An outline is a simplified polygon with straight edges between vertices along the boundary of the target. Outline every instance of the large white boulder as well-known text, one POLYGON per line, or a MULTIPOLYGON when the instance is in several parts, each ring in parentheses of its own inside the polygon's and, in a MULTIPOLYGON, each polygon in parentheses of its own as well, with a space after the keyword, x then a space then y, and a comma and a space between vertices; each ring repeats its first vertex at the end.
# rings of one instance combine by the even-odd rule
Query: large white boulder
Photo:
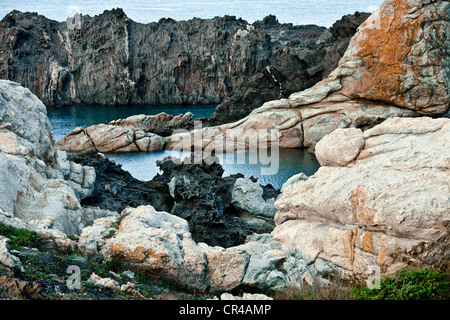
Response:
MULTIPOLYGON (((47 117, 45 105, 27 89, 13 82, 5 80, 0 80, 0 177, 2 182, 0 186, 0 208, 2 212, 7 213, 2 215, 2 223, 13 225, 21 225, 38 230, 51 229, 57 230, 68 235, 79 234, 88 223, 85 218, 85 213, 79 201, 90 196, 93 191, 96 177, 94 168, 84 166, 68 161, 66 153, 58 149, 55 144, 50 123, 47 117), (17 224, 17 219, 24 222, 17 224)), ((112 214, 105 211, 105 215, 112 214)))
POLYGON ((395 118, 387 120, 364 133, 362 143, 360 133, 356 133, 357 145, 348 140, 348 132, 339 129, 323 139, 318 145, 324 166, 306 181, 300 181, 286 188, 275 204, 278 209, 275 220, 277 226, 273 233, 275 239, 291 250, 298 250, 306 258, 315 259, 319 257, 344 269, 348 272, 365 276, 369 265, 379 266, 383 275, 406 265, 449 268, 450 246, 449 242, 450 202, 449 182, 450 178, 450 119, 423 118, 395 118), (340 158, 335 145, 347 145, 356 146, 349 157, 343 151, 340 158), (358 152, 361 145, 365 146, 358 152))

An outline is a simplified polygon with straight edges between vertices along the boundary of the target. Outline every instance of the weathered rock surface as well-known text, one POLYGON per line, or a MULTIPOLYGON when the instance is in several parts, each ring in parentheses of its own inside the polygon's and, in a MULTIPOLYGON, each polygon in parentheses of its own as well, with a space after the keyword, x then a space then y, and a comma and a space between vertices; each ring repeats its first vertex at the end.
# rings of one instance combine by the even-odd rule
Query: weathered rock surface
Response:
POLYGON ((111 236, 105 239, 106 234, 111 234, 111 228, 110 217, 95 221, 94 225, 84 229, 79 241, 79 247, 84 254, 91 255, 95 253, 100 253, 106 261, 115 260, 126 262, 133 268, 145 274, 170 279, 181 285, 203 291, 210 287, 214 290, 231 290, 240 284, 247 262, 244 256, 234 254, 235 249, 211 248, 206 245, 197 245, 192 239, 187 221, 183 219, 164 212, 156 212, 152 206, 141 206, 137 208, 129 208, 123 211, 119 229, 111 236))
POLYGON ((121 166, 112 161, 102 154, 95 152, 88 152, 84 153, 68 153, 68 159, 83 166, 94 167, 96 174, 96 179, 93 188, 92 194, 88 197, 81 200, 81 204, 85 207, 97 207, 103 210, 119 212, 123 211, 127 207, 136 207, 143 205, 151 204, 158 211, 170 211, 173 206, 174 201, 169 192, 169 188, 165 181, 141 181, 133 177, 129 172, 122 169, 121 166))
POLYGON ((187 220, 192 234, 195 241, 225 247, 230 247, 243 243, 246 237, 254 233, 261 233, 270 232, 273 228, 273 217, 275 213, 274 200, 279 192, 269 185, 263 187, 240 174, 222 177, 223 169, 218 160, 209 162, 202 159, 196 163, 195 155, 191 155, 183 160, 174 158, 167 158, 156 163, 164 173, 151 180, 169 186, 169 192, 175 203, 169 213, 187 220), (248 194, 243 195, 241 186, 246 185, 257 192, 257 200, 265 202, 263 207, 260 203, 255 203, 256 193, 252 200, 248 194))
POLYGON ((263 197, 263 188, 257 183, 245 178, 238 178, 233 186, 231 202, 237 210, 243 212, 240 219, 244 219, 248 224, 262 225, 266 225, 267 230, 270 230, 273 226, 274 216, 277 210, 274 206, 275 198, 265 200, 263 197))
POLYGON ((216 161, 196 163, 193 158, 179 159, 167 158, 157 163, 162 172, 149 181, 140 181, 134 178, 127 172, 104 156, 95 153, 85 153, 69 154, 69 159, 81 165, 95 168, 97 178, 91 195, 80 202, 85 207, 97 207, 102 211, 106 210, 120 212, 129 207, 136 207, 150 204, 158 211, 165 211, 187 220, 194 240, 227 247, 243 243, 248 235, 255 233, 270 232, 274 226, 273 217, 276 211, 273 204, 280 191, 270 186, 261 187, 255 180, 246 179, 241 174, 223 177, 224 169, 216 161), (243 193, 237 181, 246 186, 250 193, 243 193))
POLYGON ((300 181, 284 189, 282 195, 275 204, 278 209, 275 219, 277 226, 273 232, 275 240, 281 242, 284 248, 298 250, 305 259, 322 259, 341 268, 347 272, 363 277, 367 276, 368 265, 379 266, 382 275, 392 272, 406 265, 437 268, 448 271, 450 258, 449 226, 450 212, 450 192, 448 182, 450 178, 449 145, 450 120, 445 118, 438 119, 424 118, 392 118, 363 133, 348 129, 337 130, 319 142, 317 148, 321 155, 318 159, 323 166, 312 176, 305 181, 300 181), (336 145, 346 145, 349 130, 353 131, 358 141, 362 138, 364 147, 350 157, 336 153, 336 145))
POLYGON ((224 293, 220 295, 220 300, 273 300, 273 298, 271 298, 263 294, 259 294, 243 293, 242 297, 238 296, 233 296, 232 294, 228 293, 224 293))
MULTIPOLYGON (((66 154, 55 147, 44 106, 30 91, 8 81, 0 81, 0 175, 3 183, 0 187, 0 222, 36 229, 41 242, 48 242, 60 250, 74 250, 75 242, 67 236, 81 233, 77 245, 79 250, 94 260, 124 262, 134 270, 172 281, 197 291, 277 290, 298 282, 311 283, 318 275, 335 273, 366 278, 370 266, 379 266, 382 276, 406 265, 450 270, 449 220, 450 212, 450 174, 449 151, 450 119, 400 118, 394 115, 441 115, 448 111, 448 57, 441 53, 448 48, 448 1, 423 1, 389 0, 359 28, 338 68, 328 78, 309 90, 290 95, 289 99, 272 101, 237 123, 206 129, 202 147, 208 147, 225 128, 252 129, 277 127, 283 135, 277 137, 284 147, 315 146, 322 168, 311 177, 296 176, 284 186, 282 194, 276 202, 275 228, 272 233, 249 235, 234 232, 233 228, 241 230, 247 221, 238 218, 240 211, 255 211, 257 219, 265 214, 258 205, 270 205, 268 194, 277 196, 274 192, 263 192, 248 180, 222 179, 223 169, 218 165, 161 163, 164 174, 153 181, 169 186, 166 190, 175 203, 170 212, 157 211, 153 206, 126 207, 120 216, 114 212, 81 205, 82 201, 92 197, 96 178, 93 169, 68 160, 66 154), (230 226, 233 237, 247 237, 236 246, 230 236, 225 240, 235 246, 226 247, 200 243, 213 233, 219 234, 230 226), (192 230, 192 221, 204 228, 192 230)), ((12 294, 41 295, 34 283, 15 278, 13 270, 30 253, 10 251, 7 239, 0 237, 0 274, 1 296, 12 294)), ((109 278, 99 278, 91 272, 92 282, 102 286, 109 278)), ((124 284, 123 290, 132 292, 133 285, 124 284)), ((113 281, 112 290, 119 288, 113 281)))
POLYGON ((189 112, 175 116, 162 112, 157 115, 151 116, 140 114, 142 115, 137 115, 131 116, 125 119, 121 119, 109 122, 109 125, 131 127, 136 131, 140 131, 149 132, 162 136, 166 136, 171 135, 174 130, 181 129, 192 129, 194 125, 193 122, 193 114, 189 112))
POLYGON ((154 116, 142 115, 131 116, 125 119, 120 119, 112 121, 108 124, 99 124, 84 128, 78 127, 67 134, 64 138, 57 142, 57 145, 61 150, 71 152, 88 152, 95 151, 103 153, 120 152, 149 152, 160 151, 165 147, 166 139, 160 135, 167 136, 180 129, 187 130, 193 129, 194 125, 192 113, 188 112, 183 115, 174 116, 163 113, 154 116))
MULTIPOLYGON (((450 107, 450 93, 448 79, 450 79, 450 60, 447 50, 450 46, 450 20, 448 14, 450 5, 448 1, 427 1, 391 0, 386 2, 363 23, 350 41, 348 48, 336 69, 325 79, 308 89, 292 94, 288 98, 266 102, 247 117, 236 122, 201 130, 200 138, 202 147, 206 149, 226 150, 223 140, 228 141, 235 137, 244 136, 253 141, 261 137, 257 130, 277 130, 278 134, 272 134, 273 142, 278 141, 281 148, 313 147, 325 136, 338 128, 357 128, 365 130, 391 117, 412 117, 424 115, 440 116, 446 114, 450 107)), ((167 148, 173 148, 180 139, 179 135, 168 138, 167 148)), ((232 148, 243 148, 247 145, 237 143, 232 148)), ((185 134, 184 139, 191 138, 185 134)))
POLYGON ((0 235, 0 264, 2 264, 10 268, 15 269, 23 269, 22 265, 18 257, 14 256, 10 251, 8 247, 8 245, 10 241, 10 239, 0 235))
POLYGON ((46 108, 41 101, 28 90, 13 82, 0 80, 0 174, 2 183, 0 187, 0 207, 2 212, 3 220, 11 220, 14 226, 19 218, 22 223, 34 228, 50 228, 58 230, 67 234, 79 234, 87 224, 83 209, 80 204, 80 200, 89 197, 92 193, 95 180, 95 170, 91 167, 83 166, 67 160, 67 155, 55 147, 50 124, 46 115, 46 108))
POLYGON ((282 186, 280 190, 281 193, 289 186, 299 181, 306 181, 308 178, 308 176, 303 173, 299 173, 289 178, 282 186))
POLYGON ((149 104, 215 104, 220 102, 235 88, 269 66, 279 51, 287 47, 294 48, 314 44, 326 29, 318 26, 294 26, 290 24, 279 24, 273 16, 251 24, 243 20, 228 16, 209 19, 193 19, 186 21, 175 21, 171 19, 161 19, 158 23, 141 24, 130 20, 121 9, 113 9, 97 16, 82 16, 80 30, 69 30, 66 24, 51 20, 36 14, 13 11, 0 22, 0 78, 17 82, 28 88, 47 105, 97 104, 110 105, 149 104))
POLYGON ((303 260, 297 253, 284 250, 279 243, 274 242, 270 234, 256 235, 248 238, 245 244, 234 247, 226 248, 194 242, 188 224, 185 220, 165 212, 157 212, 152 206, 141 206, 137 208, 127 208, 122 213, 119 228, 112 226, 117 218, 111 217, 96 220, 93 225, 84 229, 77 244, 81 252, 91 258, 103 261, 120 261, 139 273, 167 279, 192 290, 207 291, 212 293, 230 291, 239 288, 251 288, 255 290, 280 290, 293 283, 304 281, 311 284, 316 274, 334 272, 335 268, 319 259, 320 270, 316 270, 309 260, 303 260))
POLYGON ((345 166, 354 161, 364 147, 365 141, 363 132, 359 129, 353 128, 336 130, 326 136, 318 142, 315 148, 315 155, 317 159, 322 166, 345 166), (337 141, 341 142, 338 144, 335 142, 337 141))

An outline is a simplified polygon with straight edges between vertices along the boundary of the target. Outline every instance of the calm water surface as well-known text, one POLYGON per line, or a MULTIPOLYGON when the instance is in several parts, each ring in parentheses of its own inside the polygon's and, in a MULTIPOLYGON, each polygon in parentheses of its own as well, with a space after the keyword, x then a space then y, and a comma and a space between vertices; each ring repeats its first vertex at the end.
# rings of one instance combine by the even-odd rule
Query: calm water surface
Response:
POLYGON ((46 109, 48 116, 53 128, 54 137, 57 141, 63 138, 69 132, 77 127, 88 127, 97 124, 107 124, 113 120, 123 119, 133 115, 143 114, 150 115, 155 115, 164 112, 173 115, 185 114, 188 111, 193 113, 195 118, 209 118, 214 111, 215 105, 190 106, 182 105, 148 106, 139 105, 135 106, 85 106, 74 106, 51 108, 46 109))
MULTIPOLYGON (((277 157, 269 155, 268 162, 261 163, 260 158, 256 156, 256 163, 249 159, 248 152, 242 151, 238 151, 230 155, 221 154, 217 155, 224 170, 224 177, 234 174, 241 173, 248 178, 255 177, 261 185, 266 185, 270 184, 276 188, 280 188, 290 177, 300 172, 302 172, 309 176, 314 174, 320 166, 314 156, 305 152, 303 149, 280 149, 277 157), (246 158, 244 163, 239 162, 238 159, 242 154, 246 158), (266 174, 261 170, 264 168, 272 174, 266 174)), ((157 174, 162 173, 156 165, 156 161, 169 156, 174 156, 183 160, 189 154, 176 152, 169 150, 164 151, 152 153, 108 154, 108 157, 115 160, 115 162, 121 164, 123 169, 129 171, 135 178, 145 181, 150 180, 157 174)))
MULTIPOLYGON (((224 176, 241 173, 248 178, 252 176, 258 179, 259 183, 263 185, 271 184, 276 188, 281 188, 282 184, 291 176, 301 172, 309 176, 315 173, 320 166, 314 156, 301 149, 279 149, 279 155, 262 153, 262 159, 258 155, 250 158, 247 151, 238 151, 231 155, 217 155, 224 169, 224 176)), ((195 118, 208 117, 214 112, 215 106, 134 106, 118 107, 96 106, 73 106, 71 107, 49 108, 47 112, 53 129, 55 140, 59 140, 76 127, 86 127, 96 124, 109 122, 113 120, 122 119, 135 114, 144 114, 153 115, 163 112, 174 115, 183 114, 188 111, 192 112, 195 118)), ((161 172, 155 162, 169 156, 184 158, 188 154, 182 154, 166 150, 159 152, 147 153, 106 154, 109 158, 114 159, 116 163, 121 164, 123 169, 129 171, 135 178, 145 181, 151 180, 154 176, 161 172)))

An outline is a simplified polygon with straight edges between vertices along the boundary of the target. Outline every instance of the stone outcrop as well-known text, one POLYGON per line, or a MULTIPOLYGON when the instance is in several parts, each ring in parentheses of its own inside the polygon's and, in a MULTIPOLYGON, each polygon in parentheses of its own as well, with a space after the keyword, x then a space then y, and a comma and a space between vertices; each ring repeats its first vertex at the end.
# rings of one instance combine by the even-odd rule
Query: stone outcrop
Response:
POLYGON ((0 207, 4 221, 10 220, 12 224, 24 224, 34 228, 53 228, 68 235, 79 234, 88 223, 86 209, 81 207, 80 201, 92 194, 95 178, 95 170, 91 167, 83 166, 67 160, 67 154, 55 147, 50 124, 46 115, 46 108, 42 102, 27 89, 22 87, 15 83, 2 80, 0 84, 0 175, 2 183, 0 187, 0 207), (23 222, 13 222, 18 220, 23 222))
POLYGON ((194 127, 193 118, 194 115, 190 112, 174 116, 163 112, 153 116, 143 115, 144 114, 131 116, 125 119, 114 120, 109 123, 109 125, 117 126, 132 127, 136 131, 141 130, 145 132, 150 132, 162 136, 167 136, 171 135, 174 130, 183 129, 191 129, 194 127))
POLYGON ((282 243, 286 249, 298 250, 305 259, 322 259, 341 268, 348 273, 366 278, 369 265, 379 267, 382 275, 390 273, 404 266, 428 267, 449 270, 450 252, 449 232, 450 206, 450 192, 448 182, 450 178, 449 150, 450 119, 423 118, 392 118, 364 132, 354 129, 339 129, 322 139, 316 146, 321 167, 315 175, 285 188, 282 195, 274 204, 278 209, 275 219, 277 226, 273 232, 274 239, 282 243), (353 152, 339 152, 341 145, 354 145, 353 152))
POLYGON ((175 21, 171 19, 162 19, 158 22, 143 24, 131 21, 121 9, 112 9, 94 17, 81 16, 81 29, 69 30, 66 23, 60 23, 36 14, 13 11, 0 22, 0 78, 17 82, 28 88, 48 106, 80 104, 122 105, 135 104, 218 104, 237 86, 248 81, 271 64, 277 53, 285 48, 294 48, 314 44, 326 29, 318 26, 294 26, 290 24, 279 24, 275 17, 271 16, 251 24, 241 19, 229 16, 206 19, 193 19, 186 21, 175 21))
POLYGON ((183 219, 164 212, 156 212, 152 206, 143 206, 124 210, 118 231, 113 229, 109 218, 97 220, 93 226, 84 229, 79 241, 79 247, 84 254, 91 255, 95 253, 100 253, 106 261, 115 260, 126 262, 134 269, 146 274, 170 279, 184 286, 203 291, 210 287, 214 290, 231 290, 239 285, 246 267, 247 259, 243 256, 234 254, 235 249, 226 249, 204 245, 197 245, 193 240, 189 231, 188 223, 183 219), (110 237, 105 240, 104 236, 112 231, 116 232, 110 237))
POLYGON ((273 222, 275 213, 278 210, 274 207, 275 197, 266 199, 263 198, 264 191, 262 187, 256 182, 251 181, 250 179, 238 178, 233 186, 231 202, 236 209, 241 212, 241 219, 245 220, 249 224, 262 225, 266 225, 265 229, 270 230, 274 227, 273 222))
POLYGON ((23 270, 23 268, 21 262, 18 257, 14 256, 10 251, 8 247, 8 245, 10 241, 10 239, 0 235, 0 264, 2 264, 10 268, 15 269, 19 269, 23 270))
POLYGON ((254 76, 251 80, 244 82, 235 88, 216 108, 215 112, 208 120, 208 125, 219 125, 240 120, 262 105, 266 102, 283 98, 287 98, 293 93, 305 90, 327 77, 337 66, 339 61, 345 53, 351 38, 355 33, 360 24, 364 22, 370 14, 356 12, 355 14, 347 15, 338 20, 317 39, 316 43, 306 46, 298 46, 294 48, 288 46, 277 52, 273 59, 272 64, 254 76))
POLYGON ((83 166, 94 167, 96 174, 96 178, 92 194, 88 197, 81 200, 81 204, 85 207, 96 207, 102 210, 121 212, 127 207, 137 207, 141 205, 152 204, 157 211, 165 211, 170 212, 174 202, 169 192, 169 188, 166 181, 142 181, 135 178, 127 171, 113 161, 102 154, 94 152, 89 152, 85 153, 68 153, 68 159, 83 166))
MULTIPOLYGON (((311 177, 296 175, 283 186, 282 194, 278 197, 278 191, 265 189, 239 175, 222 179, 223 168, 216 163, 178 164, 166 159, 159 163, 164 173, 152 181, 168 187, 164 190, 174 201, 170 212, 157 210, 151 205, 125 208, 122 213, 80 205, 94 195, 96 175, 92 168, 69 160, 66 153, 56 147, 43 103, 27 89, 9 81, 0 82, 0 223, 37 230, 41 245, 50 245, 61 251, 77 249, 94 261, 124 263, 133 271, 171 281, 200 292, 281 290, 294 283, 326 282, 325 275, 366 278, 371 267, 379 267, 383 276, 406 266, 437 268, 449 272, 450 250, 450 192, 448 182, 450 178, 450 119, 412 116, 441 115, 448 112, 448 56, 442 53, 448 48, 449 3, 442 1, 388 0, 360 27, 335 71, 313 88, 292 95, 287 99, 267 103, 239 122, 202 130, 203 137, 197 141, 205 148, 218 142, 225 129, 240 129, 230 133, 237 135, 252 129, 278 128, 282 134, 275 136, 283 147, 314 146, 321 168, 311 177), (272 214, 272 198, 276 198, 275 229, 270 233, 256 228, 255 218, 268 222, 272 214), (231 247, 218 246, 210 236, 215 232, 220 240, 225 229, 231 230, 224 242, 231 247), (78 241, 73 240, 72 234, 80 235, 78 241)), ((20 262, 28 253, 10 250, 8 238, 0 236, 0 285, 5 288, 0 294, 40 296, 39 287, 31 282, 20 280, 13 275, 27 265, 20 262)), ((91 272, 91 283, 115 291, 134 292, 132 283, 119 287, 118 279, 102 278, 91 272)), ((110 136, 110 143, 128 136, 121 121, 113 127, 126 133, 110 136)), ((170 148, 176 140, 173 136, 166 139, 170 148)))
POLYGON ((140 181, 132 177, 130 173, 124 170, 103 155, 95 153, 68 154, 70 160, 81 165, 95 167, 96 179, 92 195, 82 200, 81 204, 86 208, 97 207, 102 210, 121 212, 128 207, 136 207, 150 204, 158 211, 164 211, 182 218, 188 221, 190 231, 194 240, 224 247, 228 247, 244 243, 246 237, 254 233, 270 232, 274 226, 273 218, 276 212, 274 202, 280 192, 270 186, 260 186, 255 180, 247 179, 241 174, 223 177, 223 167, 216 161, 209 162, 203 161, 196 163, 194 158, 179 159, 169 157, 156 162, 162 173, 157 175, 151 181, 140 181))
MULTIPOLYGON (((357 128, 365 130, 391 117, 411 117, 427 115, 440 116, 446 114, 449 109, 450 94, 448 80, 450 76, 450 62, 447 49, 450 45, 449 24, 448 14, 450 5, 448 1, 429 1, 391 0, 386 2, 363 23, 350 41, 348 48, 336 69, 325 79, 308 89, 292 94, 288 98, 266 102, 247 117, 236 122, 202 130, 199 140, 203 148, 222 151, 226 149, 222 140, 231 140, 236 137, 245 136, 254 142, 260 129, 276 129, 279 133, 271 137, 282 148, 293 148, 306 147, 312 149, 326 135, 339 128, 357 128)), ((167 147, 171 148, 185 138, 193 144, 196 142, 187 135, 182 136, 178 135, 168 139, 167 147)), ((233 148, 243 148, 248 146, 237 143, 233 148)))
POLYGON ((169 193, 173 203, 170 213, 188 221, 190 231, 194 240, 198 242, 203 242, 213 246, 229 247, 241 244, 245 241, 246 237, 254 233, 266 233, 271 231, 274 226, 273 220, 276 210, 274 206, 275 199, 280 193, 270 185, 262 187, 256 182, 246 178, 241 174, 223 177, 223 169, 216 159, 210 162, 203 159, 197 162, 195 156, 193 155, 182 160, 175 158, 167 158, 156 162, 163 173, 152 179, 152 183, 158 183, 169 186, 169 193))

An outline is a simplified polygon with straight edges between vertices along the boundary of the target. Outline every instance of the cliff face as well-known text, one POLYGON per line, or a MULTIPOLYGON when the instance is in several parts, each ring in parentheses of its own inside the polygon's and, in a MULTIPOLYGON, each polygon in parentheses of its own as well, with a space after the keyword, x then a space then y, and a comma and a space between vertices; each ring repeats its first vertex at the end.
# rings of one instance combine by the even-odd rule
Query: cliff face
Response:
POLYGON ((336 130, 322 139, 316 146, 316 155, 322 166, 318 172, 307 180, 298 182, 286 188, 275 204, 278 209, 275 219, 277 225, 272 235, 285 246, 302 252, 304 258, 321 259, 338 266, 344 271, 364 277, 369 276, 370 266, 378 266, 382 275, 392 273, 405 266, 438 268, 447 272, 450 268, 450 248, 448 219, 450 211, 449 202, 450 191, 448 185, 450 174, 448 161, 450 144, 448 137, 450 130, 450 120, 444 118, 434 119, 427 117, 413 118, 392 118, 364 132, 353 128, 336 130))
POLYGON ((27 89, 9 81, 0 80, 0 175, 2 183, 0 187, 0 221, 9 221, 8 217, 14 217, 36 229, 51 229, 56 232, 61 232, 69 234, 79 234, 84 227, 95 217, 110 214, 105 211, 100 212, 95 209, 82 207, 80 201, 90 196, 94 188, 96 176, 94 168, 80 165, 68 160, 66 153, 59 150, 55 145, 50 123, 47 118, 45 105, 27 89))
POLYGON ((121 9, 115 9, 93 17, 83 15, 81 29, 69 30, 65 22, 59 23, 33 13, 10 12, 0 23, 0 78, 17 82, 28 88, 48 106, 85 103, 113 105, 132 104, 213 104, 220 103, 232 90, 269 66, 281 49, 311 46, 316 42, 326 29, 318 26, 295 26, 278 23, 273 15, 250 25, 246 21, 228 16, 206 20, 200 19, 179 22, 169 19, 161 19, 158 23, 142 24, 129 20, 121 9))

